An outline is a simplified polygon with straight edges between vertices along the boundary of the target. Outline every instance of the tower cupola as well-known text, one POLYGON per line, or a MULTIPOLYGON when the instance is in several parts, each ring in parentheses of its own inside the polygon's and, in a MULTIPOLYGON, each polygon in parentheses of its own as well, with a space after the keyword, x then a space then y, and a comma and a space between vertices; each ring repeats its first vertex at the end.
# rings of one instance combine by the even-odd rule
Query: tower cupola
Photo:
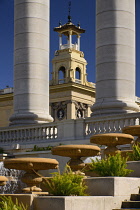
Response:
POLYGON ((68 16, 68 22, 66 24, 62 25, 60 21, 59 26, 54 28, 54 32, 55 31, 59 33, 59 50, 61 50, 65 49, 70 48, 80 51, 80 34, 85 33, 85 30, 81 28, 80 29, 80 24, 77 25, 79 26, 74 25, 71 21, 71 16, 68 16), (77 37, 77 41, 74 45, 72 39, 73 35, 76 35, 77 37), (66 36, 67 38, 67 43, 63 44, 63 36, 66 36))
POLYGON ((80 27, 80 22, 76 25, 72 23, 72 20, 70 12, 71 10, 71 2, 69 2, 69 10, 68 19, 67 23, 63 25, 60 20, 59 25, 59 26, 54 28, 54 32, 58 32, 59 36, 59 49, 55 51, 55 56, 52 61, 53 65, 52 78, 50 85, 56 85, 60 84, 77 83, 81 85, 88 86, 93 86, 92 84, 87 81, 87 77, 86 68, 87 62, 84 57, 84 53, 80 50, 80 35, 86 31, 80 27))

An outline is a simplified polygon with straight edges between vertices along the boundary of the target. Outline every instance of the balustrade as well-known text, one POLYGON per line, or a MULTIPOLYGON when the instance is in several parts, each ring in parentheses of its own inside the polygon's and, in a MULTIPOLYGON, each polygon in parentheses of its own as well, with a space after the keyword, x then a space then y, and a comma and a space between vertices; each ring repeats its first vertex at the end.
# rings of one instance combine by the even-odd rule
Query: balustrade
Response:
POLYGON ((69 120, 60 122, 56 123, 57 122, 39 125, 19 127, 13 127, 1 128, 0 131, 0 140, 1 146, 8 145, 17 144, 24 144, 28 143, 35 144, 42 142, 46 143, 55 140, 55 142, 59 142, 67 140, 79 140, 79 139, 87 141, 90 137, 91 135, 105 133, 115 133, 113 132, 119 133, 121 132, 123 127, 133 125, 139 125, 140 123, 140 113, 129 113, 131 114, 119 115, 115 115, 106 117, 102 117, 94 118, 92 117, 84 119, 69 120))
POLYGON ((56 139, 57 137, 57 128, 55 123, 53 123, 48 124, 36 126, 24 127, 21 128, 17 127, 1 128, 0 133, 0 141, 2 144, 7 143, 14 143, 19 142, 17 143, 24 142, 29 142, 27 141, 33 142, 37 141, 42 140, 56 139))
POLYGON ((105 117, 91 118, 87 118, 85 121, 85 135, 86 137, 89 136, 96 134, 107 133, 118 133, 122 132, 122 128, 126 126, 135 125, 139 125, 140 123, 140 113, 129 113, 131 114, 119 115, 116 116, 116 115, 105 117))

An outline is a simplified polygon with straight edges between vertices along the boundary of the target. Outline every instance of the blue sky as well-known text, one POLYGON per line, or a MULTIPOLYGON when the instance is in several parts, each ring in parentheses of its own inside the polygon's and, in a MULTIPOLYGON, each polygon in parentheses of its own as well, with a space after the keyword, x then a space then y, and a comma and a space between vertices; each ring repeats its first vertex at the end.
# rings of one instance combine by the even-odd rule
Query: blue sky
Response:
MULTIPOLYGON (((71 14, 73 23, 76 24, 80 21, 81 27, 85 29, 86 33, 81 35, 81 49, 84 53, 86 59, 88 63, 87 68, 88 77, 88 81, 95 82, 95 0, 71 0, 72 4, 71 14)), ((14 0, 0 0, 0 59, 0 89, 5 88, 8 84, 11 88, 13 85, 13 39, 14 33, 13 26, 14 22, 13 17, 14 6, 13 4, 14 0)), ((63 25, 67 22, 68 10, 68 4, 69 0, 50 0, 51 2, 50 21, 51 19, 50 26, 50 72, 52 68, 51 61, 54 56, 54 52, 58 49, 58 37, 57 33, 53 31, 54 27, 58 26, 60 19, 63 25)), ((136 62, 136 95, 140 97, 140 0, 136 0, 136 27, 137 31, 136 36, 137 44, 136 53, 137 51, 136 62)))

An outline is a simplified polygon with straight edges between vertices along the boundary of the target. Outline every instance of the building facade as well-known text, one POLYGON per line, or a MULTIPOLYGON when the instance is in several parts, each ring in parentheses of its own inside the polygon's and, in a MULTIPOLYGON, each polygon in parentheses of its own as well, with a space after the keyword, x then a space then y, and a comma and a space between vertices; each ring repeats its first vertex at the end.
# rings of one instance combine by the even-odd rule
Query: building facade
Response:
MULTIPOLYGON (((87 63, 86 59, 84 57, 84 53, 80 49, 80 35, 86 31, 79 26, 75 26, 71 21, 69 21, 63 25, 59 25, 59 27, 54 28, 54 31, 58 32, 59 36, 59 49, 55 51, 55 55, 52 61, 53 65, 52 79, 49 86, 50 92, 49 96, 50 106, 50 114, 53 118, 55 123, 64 120, 76 119, 90 117, 91 112, 90 108, 93 104, 95 100, 95 84, 87 81, 87 73, 86 69, 87 63), (73 44, 73 36, 77 36, 77 43, 73 44), (63 44, 63 38, 65 35, 67 38, 67 43, 63 44)), ((13 112, 13 89, 8 88, 1 90, 0 97, 0 114, 2 117, 0 121, 0 127, 5 127, 9 125, 9 119, 13 112)))

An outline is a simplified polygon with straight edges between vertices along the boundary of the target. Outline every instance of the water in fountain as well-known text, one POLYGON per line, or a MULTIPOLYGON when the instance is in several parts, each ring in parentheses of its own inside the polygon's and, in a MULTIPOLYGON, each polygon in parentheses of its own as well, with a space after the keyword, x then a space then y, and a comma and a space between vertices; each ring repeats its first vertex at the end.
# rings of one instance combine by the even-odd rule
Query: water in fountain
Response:
POLYGON ((17 170, 13 169, 6 169, 3 164, 3 162, 0 162, 0 176, 6 176, 8 179, 9 180, 5 186, 0 186, 0 194, 6 194, 21 193, 21 189, 26 185, 22 183, 21 180, 20 180, 24 173, 24 171, 17 170))
POLYGON ((84 163, 91 163, 93 159, 95 161, 98 160, 96 159, 101 160, 101 156, 96 156, 92 157, 88 157, 84 159, 84 163))

